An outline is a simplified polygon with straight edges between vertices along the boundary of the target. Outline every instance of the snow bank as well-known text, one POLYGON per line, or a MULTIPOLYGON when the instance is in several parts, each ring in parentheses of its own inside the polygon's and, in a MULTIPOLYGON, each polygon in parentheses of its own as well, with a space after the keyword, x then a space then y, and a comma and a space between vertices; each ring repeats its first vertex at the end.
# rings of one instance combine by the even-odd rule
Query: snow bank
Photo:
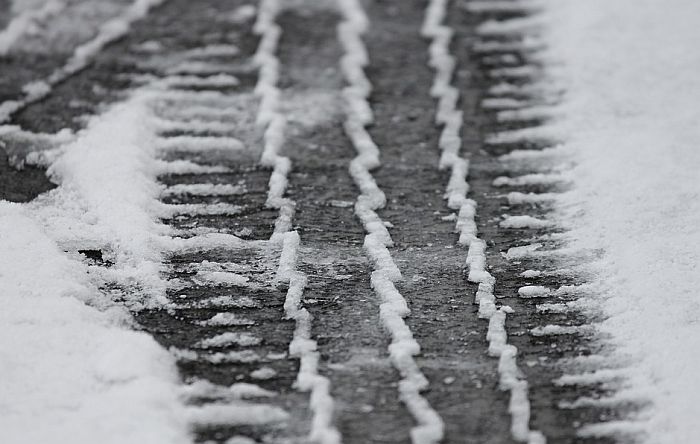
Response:
MULTIPOLYGON (((560 199, 563 222, 572 228, 571 236, 575 246, 605 250, 605 256, 599 261, 598 296, 590 300, 609 316, 600 328, 611 335, 619 356, 631 356, 637 361, 626 371, 634 390, 649 390, 653 406, 640 421, 648 443, 696 442, 700 432, 700 379, 696 378, 700 363, 696 351, 700 349, 700 184, 697 177, 700 170, 700 55, 698 51, 700 3, 693 0, 616 0, 555 0, 546 5, 548 56, 558 62, 551 70, 567 89, 558 128, 566 136, 563 150, 571 152, 578 163, 572 173, 575 189, 560 199)), ((589 434, 636 431, 641 424, 625 422, 584 429, 589 434)))
POLYGON ((173 444, 189 442, 184 412, 177 397, 177 375, 173 359, 146 334, 130 331, 123 324, 129 315, 115 307, 100 311, 85 304, 107 308, 110 302, 87 282, 86 270, 80 262, 67 257, 33 220, 26 215, 21 205, 0 202, 0 304, 0 375, 0 443, 120 443, 129 442, 173 444))

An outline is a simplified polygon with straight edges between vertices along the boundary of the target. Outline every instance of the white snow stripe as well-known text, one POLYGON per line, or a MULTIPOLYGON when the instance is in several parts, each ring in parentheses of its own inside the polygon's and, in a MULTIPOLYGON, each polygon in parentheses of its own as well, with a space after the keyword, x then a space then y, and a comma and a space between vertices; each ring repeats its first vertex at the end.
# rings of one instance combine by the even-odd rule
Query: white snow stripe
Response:
POLYGON ((534 161, 540 163, 546 160, 549 160, 553 158, 560 157, 564 155, 560 147, 558 145, 557 147, 547 148, 539 150, 515 150, 507 154, 502 155, 497 158, 502 162, 511 162, 515 161, 519 162, 528 161, 534 161))
POLYGON ((222 73, 211 75, 199 75, 173 74, 162 77, 151 74, 122 74, 117 77, 128 79, 135 84, 146 85, 146 84, 164 87, 187 88, 222 88, 239 86, 240 82, 238 78, 233 75, 222 73))
POLYGON ((338 26, 338 38, 345 51, 340 64, 348 85, 343 92, 346 104, 345 132, 358 153, 348 169, 360 192, 355 207, 355 214, 361 221, 367 233, 363 247, 373 263, 374 269, 371 276, 371 285, 381 300, 380 319, 393 338, 388 350, 393 364, 403 376, 398 386, 400 398, 418 423, 411 431, 412 442, 416 444, 427 444, 440 442, 444 435, 444 422, 420 392, 428 387, 428 382, 413 358, 421 350, 404 319, 409 312, 405 299, 394 286, 394 282, 400 279, 401 275, 387 247, 392 245, 392 240, 385 226, 375 211, 385 205, 385 196, 369 172, 380 165, 378 148, 365 128, 372 120, 372 111, 367 99, 371 91, 371 84, 365 75, 364 68, 368 63, 367 51, 361 37, 368 27, 368 20, 360 3, 356 0, 340 0, 339 4, 343 20, 338 26))
POLYGON ((167 70, 167 74, 184 75, 214 75, 223 73, 226 74, 238 74, 251 70, 248 67, 240 64, 234 64, 219 62, 191 60, 189 61, 185 61, 167 70))
POLYGON ((227 173, 231 171, 229 168, 217 165, 213 166, 199 164, 186 160, 164 161, 166 160, 156 160, 156 170, 159 175, 165 175, 204 174, 208 174, 227 173))
POLYGON ((559 173, 555 174, 534 173, 513 177, 501 176, 496 178, 492 183, 493 186, 498 187, 514 187, 536 185, 555 185, 565 183, 568 181, 568 175, 559 173))
POLYGON ((265 357, 252 350, 233 351, 212 353, 193 351, 195 350, 181 349, 170 347, 169 351, 178 361, 195 362, 193 361, 208 362, 216 365, 230 363, 254 363, 264 361, 265 357))
POLYGON ((519 215, 517 216, 506 216, 504 220, 499 223, 499 226, 503 228, 511 228, 518 229, 527 228, 538 229, 547 228, 553 226, 553 223, 549 221, 536 218, 532 216, 526 215, 519 215))
POLYGON ((472 50, 477 53, 527 53, 543 50, 546 46, 542 39, 532 36, 525 36, 524 38, 512 41, 494 40, 477 40, 472 46, 472 50))
POLYGON ((280 6, 277 0, 265 0, 260 4, 257 20, 254 26, 254 31, 262 36, 258 48, 254 57, 254 61, 259 71, 258 81, 255 88, 255 93, 261 98, 256 122, 264 127, 263 142, 264 146, 260 164, 273 169, 270 179, 266 206, 280 210, 276 221, 273 237, 281 235, 291 230, 291 223, 295 210, 295 203, 291 200, 284 197, 288 181, 286 176, 291 168, 291 160, 278 154, 284 142, 285 136, 286 118, 279 111, 279 104, 280 92, 276 85, 279 75, 279 62, 275 54, 281 33, 281 29, 275 22, 280 6))
POLYGON ((215 88, 234 87, 240 84, 238 78, 229 74, 222 73, 208 76, 184 75, 173 75, 165 77, 160 81, 170 87, 208 87, 215 88))
POLYGON ((163 86, 169 86, 158 83, 151 84, 157 91, 157 98, 161 100, 165 105, 163 110, 165 114, 169 114, 189 116, 196 116, 195 112, 202 113, 202 116, 232 116, 232 111, 226 108, 240 108, 245 105, 242 101, 241 93, 233 95, 215 90, 196 90, 163 88, 163 86), (168 109, 173 102, 181 102, 176 104, 183 107, 190 107, 195 110, 185 109, 168 109))
POLYGON ((240 50, 239 47, 233 44, 213 44, 192 49, 185 51, 184 56, 190 58, 202 58, 225 57, 234 57, 240 54, 240 50))
POLYGON ((222 184, 203 183, 199 184, 178 184, 170 186, 163 190, 160 196, 179 196, 183 195, 200 196, 224 196, 239 195, 245 193, 246 189, 244 185, 222 184))
POLYGON ((495 98, 486 98, 482 100, 481 105, 482 108, 490 110, 515 110, 530 107, 530 101, 526 100, 517 99, 508 97, 499 97, 495 98))
POLYGON ((263 141, 264 146, 260 164, 273 168, 270 178, 266 206, 280 210, 270 242, 281 242, 282 248, 277 274, 277 281, 289 285, 284 304, 285 318, 295 320, 295 331, 289 347, 289 355, 300 359, 300 366, 296 381, 296 388, 301 391, 310 392, 310 408, 313 414, 308 438, 310 442, 321 444, 340 444, 343 439, 333 423, 334 401, 330 393, 330 380, 318 373, 319 354, 316 341, 311 338, 312 315, 302 306, 303 292, 307 283, 306 275, 296 269, 300 240, 299 233, 291 231, 296 202, 284 197, 288 182, 287 176, 291 168, 291 159, 278 155, 285 139, 286 118, 279 110, 280 91, 277 87, 279 72, 279 62, 275 54, 282 29, 275 23, 280 7, 279 0, 261 0, 254 29, 261 37, 254 59, 259 71, 255 92, 261 98, 256 122, 264 127, 263 141))
POLYGON ((195 152, 217 150, 225 151, 230 150, 238 151, 246 149, 244 143, 237 138, 224 136, 173 136, 175 137, 159 138, 156 145, 157 149, 165 151, 182 151, 195 152))
POLYGON ((539 126, 535 127, 513 130, 503 131, 490 135, 486 139, 486 143, 493 145, 510 144, 527 142, 554 145, 561 137, 561 133, 552 127, 542 127, 539 126))
POLYGON ((288 285, 288 289, 284 304, 285 318, 294 320, 296 325, 293 338, 289 347, 289 356, 300 358, 300 368, 296 380, 296 385, 299 390, 310 392, 310 404, 313 415, 309 438, 311 442, 326 444, 339 444, 341 440, 341 435, 333 425, 334 400, 330 394, 330 380, 318 373, 318 361, 320 357, 316 341, 311 338, 311 324, 314 318, 306 309, 301 306, 304 289, 307 283, 307 278, 305 274, 296 270, 296 264, 300 240, 298 233, 294 230, 283 234, 283 249, 277 274, 277 280, 288 285))
POLYGON ((163 218, 172 218, 181 215, 187 215, 191 216, 202 215, 231 215, 240 214, 243 208, 239 205, 224 203, 215 203, 213 204, 161 204, 161 209, 162 211, 160 215, 163 218))
POLYGON ((539 121, 546 121, 552 119, 557 114, 557 110, 555 107, 545 106, 532 106, 532 107, 510 110, 499 111, 496 117, 499 122, 524 122, 536 120, 539 121))
POLYGON ((513 206, 517 205, 532 204, 541 204, 553 202, 556 198, 557 194, 553 193, 531 193, 511 192, 506 195, 506 197, 509 205, 513 206))
POLYGON ((198 325, 203 326, 218 327, 241 326, 253 325, 256 323, 249 319, 245 318, 233 313, 227 312, 221 312, 204 321, 197 322, 198 325))
POLYGON ((488 71, 489 76, 495 78, 513 80, 528 80, 543 74, 542 68, 531 65, 523 65, 525 66, 509 67, 501 67, 492 69, 488 71))
POLYGON ((239 287, 258 288, 258 284, 250 283, 250 277, 241 274, 224 271, 199 271, 193 279, 193 284, 220 287, 239 287))
MULTIPOLYGON (((236 115, 225 103, 223 104, 213 103, 219 107, 211 106, 212 103, 199 104, 198 101, 193 101, 185 100, 191 102, 182 107, 174 108, 167 106, 157 108, 155 113, 163 119, 162 124, 165 130, 179 128, 168 128, 169 122, 181 122, 185 124, 190 121, 197 122, 197 121, 225 124, 229 120, 236 115)), ((193 128, 194 131, 200 131, 200 128, 193 128)), ((229 105, 236 106, 235 104, 229 103, 229 105)), ((230 121, 227 126, 231 126, 230 121)))
POLYGON ((262 339, 249 333, 243 332, 225 332, 218 335, 204 339, 198 342, 196 346, 201 348, 224 347, 233 345, 244 346, 250 346, 259 345, 262 341, 262 339))
POLYGON ((577 432, 577 436, 584 438, 594 438, 611 437, 632 436, 637 438, 648 435, 649 430, 642 422, 635 420, 615 420, 611 421, 581 425, 577 432))
POLYGON ((534 336, 547 336, 570 335, 589 335, 595 332, 595 328, 589 325, 577 326, 567 326, 550 324, 544 326, 532 328, 529 333, 534 336))
MULTIPOLYGON (((205 118, 208 116, 200 116, 183 120, 174 120, 170 116, 167 118, 156 118, 155 123, 160 133, 171 131, 180 131, 194 133, 204 133, 220 135, 225 135, 230 133, 236 129, 236 125, 231 122, 225 122, 218 120, 209 120, 205 118)), ((221 114, 216 110, 217 117, 226 117, 234 114, 229 110, 221 110, 221 114)), ((209 117, 213 117, 213 113, 209 113, 209 117)))
POLYGON ((599 384, 624 379, 628 375, 626 369, 601 369, 596 371, 577 374, 565 374, 553 381, 555 385, 563 386, 572 385, 582 385, 582 386, 599 384))
POLYGON ((429 48, 429 65, 435 69, 435 77, 431 90, 431 94, 438 99, 436 118, 436 123, 443 125, 439 143, 442 154, 440 160, 440 169, 451 168, 451 174, 446 193, 449 208, 459 211, 456 225, 460 235, 459 243, 466 246, 476 235, 476 226, 473 222, 476 207, 476 203, 466 197, 469 190, 467 179, 469 164, 468 160, 460 157, 459 153, 462 143, 460 134, 462 122, 462 112, 457 109, 457 101, 460 93, 451 84, 456 62, 449 52, 452 31, 449 27, 442 25, 445 18, 448 2, 444 0, 430 1, 426 11, 422 31, 422 36, 433 39, 429 48))
POLYGON ((247 383, 235 383, 230 386, 223 386, 214 384, 209 381, 202 379, 198 379, 182 387, 179 395, 188 400, 193 400, 205 398, 210 399, 240 399, 263 398, 271 398, 277 396, 276 392, 264 389, 258 385, 247 383))
POLYGON ((260 242, 250 241, 245 241, 234 235, 230 234, 226 234, 218 233, 209 233, 195 236, 188 238, 170 238, 162 240, 163 245, 161 247, 162 251, 171 253, 180 252, 211 250, 219 248, 224 249, 237 249, 247 247, 245 246, 253 247, 260 244, 260 242))
POLYGON ((252 425, 258 425, 271 424, 283 422, 289 419, 289 414, 281 408, 275 406, 264 404, 256 404, 248 402, 238 401, 226 403, 210 403, 199 406, 192 406, 187 408, 186 417, 190 423, 200 427, 223 426, 252 425))
MULTIPOLYGON (((498 369, 501 389, 510 391, 511 434, 515 440, 532 444, 542 444, 546 441, 543 433, 529 429, 530 411, 527 383, 520 375, 516 360, 517 348, 507 343, 506 315, 513 310, 507 306, 496 308, 494 290, 495 279, 486 269, 485 242, 478 238, 475 220, 476 203, 466 197, 469 190, 466 180, 469 163, 458 155, 461 147, 460 129, 462 118, 461 112, 457 109, 458 91, 450 85, 455 67, 455 60, 449 53, 451 29, 443 25, 447 10, 448 0, 431 0, 426 10, 422 31, 422 35, 432 39, 429 64, 436 72, 431 94, 438 99, 436 123, 444 125, 439 144, 441 151, 440 168, 451 167, 452 171, 447 191, 448 208, 459 209, 457 227, 460 233, 459 243, 468 247, 467 262, 469 269, 468 279, 479 285, 474 301, 479 304, 479 317, 490 320, 487 335, 490 356, 499 357, 498 369)), ((508 102, 509 107, 522 107, 520 102, 509 99, 490 99, 508 102)))

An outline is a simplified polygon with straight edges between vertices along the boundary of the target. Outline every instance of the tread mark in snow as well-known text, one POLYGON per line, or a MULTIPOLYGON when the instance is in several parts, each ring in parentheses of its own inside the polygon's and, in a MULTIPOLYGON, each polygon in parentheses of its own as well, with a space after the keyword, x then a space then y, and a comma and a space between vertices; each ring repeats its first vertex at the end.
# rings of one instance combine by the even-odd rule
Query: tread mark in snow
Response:
POLYGON ((436 123, 444 126, 438 147, 442 150, 440 168, 452 167, 446 195, 449 208, 459 211, 457 227, 460 234, 459 243, 468 247, 467 261, 469 268, 469 281, 479 284, 475 300, 479 305, 479 317, 489 320, 487 336, 489 343, 489 354, 499 359, 500 388, 510 391, 511 434, 515 440, 532 444, 545 443, 545 437, 541 432, 529 429, 530 407, 527 382, 521 378, 516 362, 517 348, 508 344, 505 326, 506 314, 513 311, 507 306, 496 308, 494 292, 495 279, 486 269, 485 242, 477 237, 475 217, 476 203, 466 197, 468 190, 466 179, 469 163, 458 155, 462 142, 460 136, 462 113, 456 108, 460 92, 450 84, 457 61, 448 53, 453 30, 443 24, 449 0, 431 0, 426 11, 422 34, 432 39, 429 63, 435 70, 435 80, 430 93, 438 99, 436 123))
POLYGON ((350 165, 350 173, 361 193, 355 204, 355 213, 364 225, 366 233, 364 247, 366 253, 375 266, 371 276, 371 283, 374 290, 381 299, 380 318, 393 338, 388 350, 393 364, 402 376, 399 386, 400 397, 418 424, 411 431, 412 442, 416 444, 438 443, 444 437, 444 425, 441 418, 420 393, 428 387, 428 382, 414 360, 420 349, 404 319, 409 313, 406 301, 393 284, 402 277, 388 249, 393 243, 385 224, 374 211, 385 206, 385 195, 378 187, 370 171, 380 165, 378 148, 365 128, 373 119, 371 107, 367 99, 371 91, 371 85, 364 73, 364 68, 368 63, 368 56, 362 37, 370 24, 360 3, 356 0, 339 0, 343 20, 338 27, 338 37, 345 52, 340 64, 348 85, 343 91, 346 104, 347 119, 344 126, 347 135, 358 153, 350 165))

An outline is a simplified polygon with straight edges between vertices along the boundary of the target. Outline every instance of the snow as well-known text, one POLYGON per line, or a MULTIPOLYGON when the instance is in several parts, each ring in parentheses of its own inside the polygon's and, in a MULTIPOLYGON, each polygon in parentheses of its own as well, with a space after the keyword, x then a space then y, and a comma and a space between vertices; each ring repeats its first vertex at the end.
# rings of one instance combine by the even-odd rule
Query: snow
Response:
POLYGON ((249 297, 245 296, 225 296, 216 296, 200 300, 193 304, 192 305, 193 308, 258 308, 260 304, 249 297))
POLYGON ((163 204, 159 206, 160 210, 158 214, 162 219, 169 219, 184 215, 194 216, 199 215, 203 216, 226 215, 233 215, 238 214, 242 211, 242 207, 239 205, 224 203, 215 203, 211 204, 163 204))
POLYGON ((278 394, 273 391, 267 390, 257 385, 248 383, 235 383, 230 386, 225 386, 217 385, 209 381, 201 379, 197 379, 192 382, 183 386, 180 390, 181 396, 189 400, 210 399, 224 400, 225 399, 238 399, 267 398, 274 397, 278 394))
POLYGON ((275 406, 264 404, 258 404, 242 401, 240 401, 217 404, 210 403, 200 406, 188 408, 187 415, 189 422, 201 427, 208 427, 220 425, 229 427, 240 425, 256 425, 271 424, 283 422, 289 419, 289 414, 281 408, 275 406))
POLYGON ((270 379, 276 376, 277 372, 273 369, 269 367, 262 367, 255 370, 250 373, 251 378, 261 380, 265 380, 270 379))
POLYGON ((222 73, 208 76, 182 75, 175 75, 167 76, 161 79, 163 83, 169 86, 184 88, 195 88, 199 87, 220 88, 233 87, 239 85, 240 81, 236 77, 229 74, 224 74, 222 73))
POLYGON ((700 361, 695 351, 700 349, 700 273, 700 207, 698 173, 700 166, 700 77, 700 54, 696 48, 700 33, 696 19, 700 13, 700 3, 692 0, 645 0, 589 1, 560 0, 548 2, 544 18, 547 55, 552 61, 551 74, 567 90, 556 122, 552 123, 565 136, 562 150, 574 158, 576 165, 571 174, 574 189, 560 198, 561 223, 570 228, 571 246, 583 249, 599 249, 605 253, 597 262, 596 291, 585 296, 590 304, 602 309, 607 318, 600 326, 614 347, 613 357, 631 356, 634 363, 625 370, 632 387, 648 387, 652 405, 641 417, 583 428, 583 434, 634 433, 644 431, 643 443, 666 444, 697 441, 700 430, 700 380, 696 377, 700 361))
MULTIPOLYGON (((82 40, 78 35, 78 42, 73 46, 72 53, 65 63, 50 74, 46 79, 30 81, 23 89, 24 95, 16 100, 5 101, 0 104, 0 122, 8 120, 12 115, 29 104, 45 98, 51 91, 54 86, 85 68, 98 53, 107 45, 125 36, 130 30, 132 23, 146 16, 150 10, 162 4, 165 0, 134 0, 125 7, 113 14, 114 5, 109 2, 102 2, 100 7, 105 7, 106 11, 96 7, 94 2, 87 3, 87 9, 91 11, 93 15, 105 14, 104 21, 98 24, 95 34, 87 40, 82 40)), ((27 32, 27 27, 37 20, 43 17, 48 23, 57 22, 63 33, 84 28, 74 26, 75 21, 83 23, 85 28, 92 28, 89 20, 86 16, 76 17, 67 17, 74 22, 69 25, 54 18, 65 6, 66 2, 54 2, 55 8, 46 5, 44 10, 40 9, 20 14, 14 21, 15 30, 7 30, 9 34, 0 37, 3 41, 0 45, 5 44, 8 52, 16 42, 22 41, 21 36, 27 32)), ((56 42, 64 42, 58 38, 53 38, 56 42)), ((47 43, 51 41, 54 36, 50 35, 47 43)), ((86 5, 79 3, 79 12, 81 7, 86 5)))
POLYGON ((372 86, 364 71, 369 62, 367 50, 362 39, 370 25, 362 5, 358 0, 341 0, 339 4, 342 20, 337 29, 338 38, 344 50, 340 65, 347 84, 343 91, 346 119, 344 123, 345 132, 358 154, 350 163, 349 172, 360 192, 355 205, 355 214, 362 223, 366 233, 363 245, 365 252, 372 262, 374 270, 371 275, 371 285, 380 300, 380 320, 391 336, 389 354, 392 364, 400 373, 402 378, 399 382, 399 396, 417 423, 410 431, 411 439, 414 444, 432 444, 440 441, 444 434, 444 424, 439 415, 420 393, 430 385, 413 357, 420 353, 420 347, 404 319, 409 313, 405 300, 394 285, 402 278, 388 248, 392 246, 393 242, 385 224, 375 211, 386 205, 386 197, 375 181, 371 171, 381 165, 379 148, 372 139, 366 128, 374 119, 369 99, 372 86))
POLYGON ((229 326, 254 325, 254 321, 245 318, 233 313, 218 313, 209 319, 205 321, 201 321, 199 325, 206 326, 220 326, 224 327, 229 326))
POLYGON ((500 227, 505 228, 512 228, 516 229, 529 228, 537 229, 546 228, 552 225, 551 222, 533 217, 528 215, 521 215, 517 216, 506 216, 499 224, 500 227))
POLYGON ((224 286, 249 286, 249 277, 244 275, 223 271, 199 271, 193 281, 199 285, 224 286))
POLYGON ((529 285, 518 288, 518 292, 519 296, 525 298, 530 298, 547 297, 551 295, 552 291, 548 287, 540 286, 529 285))
POLYGON ((74 140, 61 148, 62 152, 47 172, 60 186, 27 204, 27 210, 62 247, 72 251, 89 248, 101 250, 108 259, 115 263, 113 274, 119 274, 121 283, 133 288, 127 302, 132 308, 165 302, 165 285, 160 275, 161 253, 159 243, 166 230, 158 218, 162 208, 157 200, 161 190, 156 182, 156 167, 153 149, 153 132, 148 123, 150 113, 147 104, 149 95, 139 90, 128 100, 91 119, 86 129, 80 132, 74 140))
POLYGON ((241 332, 226 332, 215 336, 201 340, 197 345, 199 348, 225 347, 233 345, 246 346, 251 346, 261 344, 262 339, 249 333, 241 332))
POLYGON ((158 149, 168 151, 182 151, 193 152, 215 150, 245 150, 245 145, 238 139, 233 137, 219 136, 175 136, 158 139, 157 144, 158 149))
POLYGON ((581 326, 566 326, 549 324, 544 326, 532 328, 529 333, 534 336, 545 336, 568 335, 584 335, 592 333, 594 329, 587 325, 581 326))
POLYGON ((295 320, 295 331, 289 346, 289 357, 299 358, 300 364, 295 383, 296 389, 310 393, 311 425, 307 440, 324 444, 339 444, 342 436, 333 424, 334 400, 330 393, 330 380, 318 373, 318 362, 320 358, 315 340, 311 338, 312 315, 303 306, 303 293, 308 281, 306 275, 296 269, 301 240, 297 231, 291 231, 296 204, 293 200, 284 197, 288 182, 287 176, 292 166, 291 160, 279 154, 285 141, 286 117, 280 111, 280 91, 277 87, 279 72, 279 61, 276 56, 277 45, 282 31, 275 21, 281 7, 279 0, 264 0, 260 3, 254 31, 262 37, 254 57, 258 72, 258 81, 254 91, 260 98, 256 123, 263 128, 263 150, 260 163, 264 166, 272 168, 268 186, 266 205, 279 211, 270 241, 282 245, 276 277, 277 282, 286 284, 288 288, 284 304, 285 318, 295 320))
POLYGON ((3 376, 0 386, 0 441, 7 443, 31 442, 112 443, 134 442, 175 443, 189 442, 183 407, 177 397, 178 378, 172 357, 148 335, 130 330, 128 312, 115 306, 89 282, 85 266, 64 254, 23 205, 0 202, 0 297, 3 307, 0 313, 0 372, 3 376))
POLYGON ((179 196, 183 195, 198 196, 226 196, 243 194, 245 191, 245 186, 240 184, 236 185, 232 184, 219 184, 204 183, 200 184, 178 184, 167 187, 161 195, 170 196, 174 195, 179 196))
POLYGON ((534 185, 556 185, 567 181, 569 175, 560 174, 532 173, 514 177, 501 176, 494 179, 493 186, 500 187, 514 187, 534 185))
POLYGON ((160 175, 164 175, 168 174, 172 175, 187 174, 207 174, 224 173, 231 172, 229 168, 222 166, 216 166, 202 165, 186 160, 177 160, 171 161, 157 160, 155 164, 156 171, 160 175))
POLYGON ((549 203, 556 199, 556 194, 552 193, 529 193, 515 192, 511 192, 506 195, 506 197, 510 206, 532 204, 538 204, 549 203))
POLYGON ((594 385, 602 383, 606 383, 620 379, 625 376, 625 371, 618 369, 603 369, 592 372, 586 372, 578 374, 565 374, 555 380, 554 383, 561 386, 572 385, 579 385, 583 386, 590 385, 594 385))

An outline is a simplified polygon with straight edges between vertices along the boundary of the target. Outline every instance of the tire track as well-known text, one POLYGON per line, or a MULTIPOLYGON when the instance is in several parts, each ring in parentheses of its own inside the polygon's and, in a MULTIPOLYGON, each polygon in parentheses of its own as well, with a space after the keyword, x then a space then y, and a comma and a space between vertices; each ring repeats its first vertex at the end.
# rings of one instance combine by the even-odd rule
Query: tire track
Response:
POLYGON ((338 27, 338 36, 346 54, 341 60, 341 66, 348 85, 343 92, 346 102, 346 113, 345 132, 357 151, 357 155, 350 164, 350 173, 361 192, 355 204, 355 214, 361 221, 367 233, 363 247, 373 265, 371 280, 372 287, 381 301, 380 310, 380 319, 392 338, 389 350, 391 361, 403 378, 399 381, 399 396, 418 424, 411 429, 411 440, 415 443, 432 443, 442 441, 444 434, 444 421, 420 393, 430 385, 413 358, 420 353, 420 348, 404 319, 410 313, 406 301, 394 285, 403 278, 387 247, 394 245, 386 226, 375 211, 385 206, 386 198, 369 171, 381 166, 378 148, 365 128, 373 121, 372 110, 368 100, 372 87, 364 72, 364 67, 369 63, 368 54, 361 37, 366 33, 369 26, 368 19, 360 3, 354 0, 340 1, 341 12, 344 20, 338 27))
POLYGON ((337 64, 344 51, 336 40, 336 30, 340 17, 333 4, 319 5, 308 2, 301 7, 283 10, 278 21, 285 31, 279 50, 283 68, 280 80, 283 101, 290 117, 285 154, 292 158, 295 166, 290 176, 290 193, 297 203, 296 219, 304 244, 300 253, 301 267, 309 277, 309 283, 305 292, 308 308, 314 316, 313 330, 322 357, 320 370, 331 379, 333 395, 337 402, 336 422, 345 443, 400 442, 407 441, 412 419, 400 403, 395 386, 398 375, 386 356, 387 338, 378 317, 379 305, 370 287, 367 272, 368 264, 361 247, 364 230, 352 215, 352 208, 357 192, 348 168, 355 152, 343 133, 342 96, 343 79, 337 64))
POLYGON ((441 167, 451 167, 451 175, 446 194, 450 208, 458 210, 457 227, 460 232, 460 244, 468 246, 467 261, 469 268, 469 280, 479 285, 475 300, 479 307, 478 317, 490 321, 487 334, 489 355, 499 358, 499 387, 510 392, 510 400, 508 410, 511 415, 511 433, 516 442, 541 443, 547 441, 540 431, 530 429, 530 405, 527 380, 522 377, 516 361, 518 349, 507 342, 506 317, 514 311, 508 306, 497 307, 494 294, 495 278, 487 271, 485 253, 486 243, 477 236, 477 229, 474 219, 476 212, 476 203, 466 198, 468 187, 466 181, 469 165, 468 161, 459 157, 460 132, 462 113, 455 107, 460 92, 450 85, 456 61, 448 52, 453 30, 443 25, 447 10, 448 2, 444 0, 431 1, 427 9, 423 30, 424 35, 432 38, 430 63, 437 73, 431 91, 438 99, 437 123, 444 124, 439 146, 443 151, 440 162, 441 167))
POLYGON ((284 307, 286 318, 295 320, 295 331, 289 347, 289 355, 300 360, 300 367, 295 383, 299 390, 310 392, 310 408, 313 413, 308 441, 326 444, 340 443, 341 438, 333 423, 334 401, 330 394, 330 381, 318 373, 319 354, 316 341, 311 338, 311 328, 313 317, 306 308, 302 307, 304 290, 308 282, 307 275, 297 270, 300 242, 299 232, 290 231, 296 204, 293 200, 284 197, 287 186, 287 177, 292 165, 290 159, 278 154, 284 143, 286 120, 279 110, 280 90, 276 87, 279 74, 279 61, 275 55, 282 30, 275 22, 280 6, 278 0, 267 0, 260 4, 255 31, 262 35, 261 42, 255 57, 260 69, 256 92, 261 95, 261 103, 258 112, 258 123, 266 126, 263 138, 264 146, 261 163, 274 168, 270 178, 267 205, 280 210, 270 242, 280 239, 282 246, 276 280, 288 286, 284 307))
POLYGON ((595 369, 603 359, 590 360, 602 351, 595 332, 596 313, 582 313, 576 309, 576 300, 586 289, 586 257, 594 252, 572 251, 566 247, 562 231, 551 219, 551 203, 557 193, 565 191, 568 185, 565 171, 567 160, 557 155, 553 137, 537 127, 549 118, 561 92, 551 79, 546 78, 537 51, 544 46, 537 30, 536 3, 519 1, 505 3, 505 9, 474 2, 452 15, 450 21, 458 32, 455 53, 469 55, 462 60, 464 66, 473 67, 471 79, 457 78, 461 90, 479 90, 472 100, 464 104, 464 109, 479 109, 480 117, 475 127, 464 127, 464 137, 482 140, 482 150, 472 156, 471 187, 480 211, 476 216, 478 230, 494 244, 485 254, 498 285, 495 289, 496 300, 515 309, 508 317, 512 333, 508 340, 519 349, 521 369, 530 384, 531 424, 545 434, 549 442, 609 442, 604 438, 577 437, 578 429, 588 421, 620 415, 617 407, 571 402, 581 396, 595 398, 604 397, 615 384, 608 380, 595 385, 562 383, 561 376, 578 368, 595 369))

